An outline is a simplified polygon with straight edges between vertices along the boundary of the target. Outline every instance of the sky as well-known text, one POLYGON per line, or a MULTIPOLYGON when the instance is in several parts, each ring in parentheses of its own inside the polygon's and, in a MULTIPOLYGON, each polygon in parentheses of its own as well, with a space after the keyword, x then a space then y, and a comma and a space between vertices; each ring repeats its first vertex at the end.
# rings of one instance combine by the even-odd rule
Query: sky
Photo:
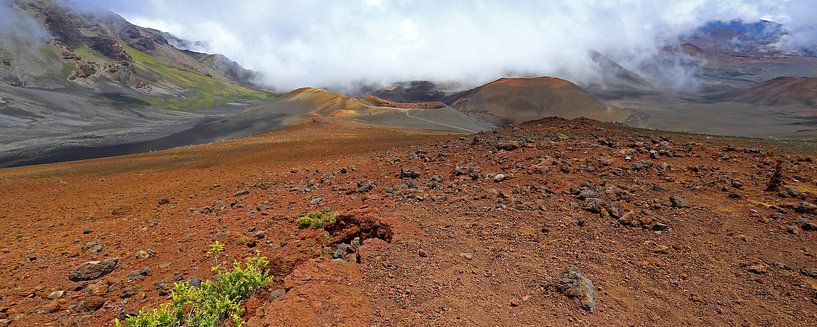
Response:
POLYGON ((486 0, 301 0, 297 1, 255 0, 229 1, 201 0, 67 0, 83 6, 112 10, 137 25, 163 30, 188 40, 201 42, 203 46, 195 50, 224 54, 249 69, 260 72, 259 82, 270 87, 285 89, 306 86, 343 88, 358 83, 386 84, 394 81, 427 80, 476 85, 504 76, 552 75, 566 78, 579 83, 591 83, 599 78, 599 71, 588 55, 592 51, 601 52, 626 67, 637 71, 641 63, 653 59, 660 48, 708 21, 737 19, 749 22, 765 19, 781 23, 791 34, 781 46, 794 47, 817 44, 817 0, 551 0, 547 1, 517 0, 490 1, 486 0))

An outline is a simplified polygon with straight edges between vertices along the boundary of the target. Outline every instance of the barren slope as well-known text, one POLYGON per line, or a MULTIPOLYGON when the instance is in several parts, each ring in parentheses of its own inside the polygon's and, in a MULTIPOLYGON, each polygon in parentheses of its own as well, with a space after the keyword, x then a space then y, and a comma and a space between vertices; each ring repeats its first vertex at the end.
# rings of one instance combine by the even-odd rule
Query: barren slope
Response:
POLYGON ((736 100, 742 102, 763 105, 798 105, 817 106, 817 78, 813 77, 803 77, 799 78, 791 77, 779 77, 756 85, 741 92, 737 95, 736 100))
POLYGON ((270 302, 266 290, 245 304, 247 326, 399 326, 430 325, 453 326, 588 325, 731 326, 738 325, 815 326, 817 298, 816 175, 812 143, 781 144, 749 139, 732 139, 636 130, 588 121, 549 120, 463 137, 382 128, 330 117, 264 135, 191 148, 80 162, 0 170, 0 243, 0 321, 16 327, 54 323, 102 327, 120 316, 169 301, 166 289, 172 282, 211 277, 207 245, 218 239, 227 245, 224 260, 239 259, 258 251, 272 260, 273 288, 285 288, 285 296, 270 302), (330 259, 346 238, 336 230, 297 230, 292 220, 308 211, 327 207, 355 219, 388 231, 389 238, 364 233, 359 263, 330 259), (557 290, 556 281, 568 265, 575 265, 596 285, 595 312, 591 314, 557 290), (69 282, 68 272, 85 261, 118 257, 122 262, 111 274, 88 282, 69 282), (764 191, 780 160, 781 191, 764 191), (57 299, 47 298, 53 291, 66 291, 57 299))

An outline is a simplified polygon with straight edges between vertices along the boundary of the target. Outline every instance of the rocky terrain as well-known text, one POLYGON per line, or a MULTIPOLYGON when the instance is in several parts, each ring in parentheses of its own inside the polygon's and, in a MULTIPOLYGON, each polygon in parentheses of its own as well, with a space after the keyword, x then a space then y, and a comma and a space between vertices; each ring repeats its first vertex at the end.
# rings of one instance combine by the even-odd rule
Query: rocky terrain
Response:
POLYGON ((367 124, 329 115, 266 134, 225 142, 122 157, 0 170, 0 218, 4 232, 0 237, 0 324, 13 326, 48 325, 100 326, 167 301, 173 282, 196 284, 212 276, 208 245, 217 240, 224 244, 224 260, 241 259, 258 251, 271 259, 272 284, 244 304, 247 326, 553 325, 706 326, 815 326, 817 298, 817 175, 814 143, 714 137, 643 130, 587 120, 543 119, 495 131, 467 134, 426 132, 367 124), (295 219, 314 209, 338 212, 338 220, 319 229, 297 229, 295 219))

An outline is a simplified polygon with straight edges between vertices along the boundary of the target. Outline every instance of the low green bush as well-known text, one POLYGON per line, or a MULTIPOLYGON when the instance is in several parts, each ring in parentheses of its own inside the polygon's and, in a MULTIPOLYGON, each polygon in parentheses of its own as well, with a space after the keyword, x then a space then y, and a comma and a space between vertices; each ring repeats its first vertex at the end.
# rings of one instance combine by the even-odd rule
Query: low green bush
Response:
MULTIPOLYGON (((252 257, 246 258, 244 263, 234 262, 231 270, 220 266, 213 267, 216 277, 211 281, 203 281, 199 287, 192 286, 187 283, 176 283, 172 293, 172 302, 161 306, 151 311, 141 311, 135 316, 127 318, 125 322, 128 327, 163 327, 167 326, 208 327, 220 326, 225 319, 231 318, 235 327, 244 324, 239 316, 242 312, 241 303, 258 290, 268 285, 271 279, 266 268, 269 263, 268 259, 257 253, 252 257)), ((122 325, 118 320, 116 326, 122 325)))
POLYGON ((334 222, 336 219, 336 213, 333 213, 321 211, 312 211, 303 216, 296 219, 295 223, 297 227, 301 229, 308 228, 318 229, 322 227, 327 223, 334 222))

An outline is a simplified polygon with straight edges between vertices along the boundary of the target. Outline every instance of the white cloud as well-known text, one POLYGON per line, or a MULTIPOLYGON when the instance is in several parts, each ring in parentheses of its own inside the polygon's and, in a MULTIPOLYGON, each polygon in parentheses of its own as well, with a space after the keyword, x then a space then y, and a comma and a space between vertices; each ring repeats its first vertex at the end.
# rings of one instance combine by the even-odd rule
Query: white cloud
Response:
POLYGON ((605 1, 601 0, 501 1, 464 0, 460 1, 417 0, 273 1, 253 0, 239 1, 148 0, 144 2, 99 2, 138 24, 166 30, 192 41, 204 41, 215 52, 223 53, 248 68, 261 72, 267 84, 283 89, 304 86, 340 86, 359 81, 380 82, 415 79, 424 79, 480 83, 508 74, 542 74, 557 75, 578 81, 592 80, 596 73, 587 54, 591 50, 598 50, 633 66, 655 53, 665 43, 709 20, 743 19, 748 21, 770 18, 807 32, 805 37, 792 37, 791 41, 800 44, 815 41, 813 13, 817 12, 817 0, 684 0, 670 1, 636 0, 605 1))

